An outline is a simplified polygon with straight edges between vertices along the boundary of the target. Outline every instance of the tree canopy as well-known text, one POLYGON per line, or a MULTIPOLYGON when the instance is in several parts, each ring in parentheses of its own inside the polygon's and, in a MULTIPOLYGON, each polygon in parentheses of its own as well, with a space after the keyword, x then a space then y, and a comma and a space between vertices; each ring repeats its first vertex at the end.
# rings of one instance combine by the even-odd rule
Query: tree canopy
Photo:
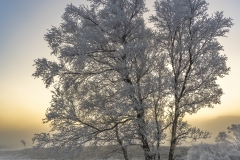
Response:
POLYGON ((118 146, 125 159, 129 159, 127 150, 129 146, 137 145, 142 148, 146 160, 155 158, 160 159, 160 146, 164 139, 170 139, 170 145, 169 160, 173 159, 176 145, 189 138, 195 141, 200 138, 207 138, 210 134, 190 125, 182 120, 186 113, 195 113, 203 107, 212 107, 220 102, 222 91, 216 81, 217 77, 222 77, 228 73, 229 69, 226 65, 227 58, 219 53, 222 47, 216 38, 224 36, 232 25, 231 19, 223 17, 222 12, 216 12, 211 18, 207 13, 207 3, 203 0, 179 0, 155 1, 155 14, 149 19, 156 27, 147 27, 143 15, 148 11, 143 0, 90 0, 90 6, 81 5, 77 7, 71 4, 67 6, 62 17, 63 22, 57 27, 52 27, 44 37, 52 50, 51 54, 56 57, 58 61, 50 61, 45 58, 35 60, 36 70, 32 76, 42 79, 46 87, 53 86, 51 106, 46 110, 46 118, 42 121, 51 125, 53 134, 45 133, 35 134, 33 140, 38 142, 37 146, 42 147, 46 145, 63 148, 69 151, 91 145, 97 146, 108 145, 118 146), (167 137, 166 128, 171 130, 170 136, 167 137))

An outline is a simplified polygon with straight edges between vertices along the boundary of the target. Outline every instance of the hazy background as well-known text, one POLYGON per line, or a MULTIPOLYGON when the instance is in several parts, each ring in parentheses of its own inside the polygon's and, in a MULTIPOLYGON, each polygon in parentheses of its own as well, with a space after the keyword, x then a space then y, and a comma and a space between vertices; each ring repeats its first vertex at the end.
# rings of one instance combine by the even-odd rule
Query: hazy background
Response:
MULTIPOLYGON (((87 4, 86 0, 24 0, 0 0, 0 147, 23 147, 20 141, 22 139, 27 142, 27 147, 31 147, 31 139, 34 133, 45 132, 49 130, 48 124, 43 125, 41 119, 44 118, 45 111, 49 105, 51 98, 50 90, 46 88, 40 79, 35 79, 31 76, 35 69, 33 65, 34 59, 46 57, 51 59, 50 52, 51 52, 43 38, 44 35, 51 26, 59 26, 64 9, 66 5, 71 3, 78 6, 80 4, 87 4)), ((209 14, 215 11, 224 11, 224 16, 232 18, 235 24, 226 38, 221 38, 220 41, 226 51, 222 53, 227 55, 228 59, 227 63, 231 70, 229 75, 224 78, 217 81, 223 89, 225 94, 222 97, 222 105, 216 105, 214 109, 203 109, 194 115, 187 115, 186 119, 192 124, 214 133, 213 138, 220 130, 224 130, 227 126, 233 123, 240 123, 240 58, 239 49, 240 45, 239 41, 240 33, 240 0, 208 0, 209 4, 209 14)), ((154 0, 145 0, 150 11, 145 17, 153 13, 153 8, 154 0)), ((214 139, 211 139, 207 142, 214 142, 214 139)))

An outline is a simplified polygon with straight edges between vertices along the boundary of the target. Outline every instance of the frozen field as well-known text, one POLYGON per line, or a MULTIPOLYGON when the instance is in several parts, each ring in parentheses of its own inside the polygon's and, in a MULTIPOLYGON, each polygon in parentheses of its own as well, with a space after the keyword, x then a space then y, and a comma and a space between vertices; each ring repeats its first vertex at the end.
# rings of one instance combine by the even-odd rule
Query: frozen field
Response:
MULTIPOLYGON (((93 148, 89 147, 90 148, 86 148, 81 152, 75 154, 75 158, 69 157, 68 158, 63 155, 61 155, 50 149, 44 149, 34 150, 30 149, 18 150, 13 150, 1 151, 0 149, 0 160, 65 160, 69 159, 74 160, 122 160, 124 159, 122 155, 117 152, 110 151, 111 149, 107 147, 102 147, 97 149, 93 151, 93 148)), ((132 160, 144 160, 143 154, 139 148, 133 147, 128 150, 129 152, 129 158, 132 160)), ((183 156, 187 154, 188 147, 181 147, 181 149, 177 151, 179 156, 179 157, 183 156)), ((168 147, 162 147, 162 152, 161 159, 163 160, 167 159, 168 147)))
POLYGON ((45 158, 43 159, 42 156, 43 155, 37 155, 39 154, 34 155, 33 153, 29 153, 32 151, 28 150, 11 150, 9 151, 0 151, 0 160, 40 160, 40 159, 45 160, 52 160, 54 159, 45 158))
MULTIPOLYGON (((29 156, 31 155, 28 155, 25 151, 21 150, 18 150, 14 151, 0 151, 0 160, 16 160, 14 159, 19 160, 40 160, 38 159, 34 159, 29 156)), ((49 158, 48 160, 50 160, 49 158)))

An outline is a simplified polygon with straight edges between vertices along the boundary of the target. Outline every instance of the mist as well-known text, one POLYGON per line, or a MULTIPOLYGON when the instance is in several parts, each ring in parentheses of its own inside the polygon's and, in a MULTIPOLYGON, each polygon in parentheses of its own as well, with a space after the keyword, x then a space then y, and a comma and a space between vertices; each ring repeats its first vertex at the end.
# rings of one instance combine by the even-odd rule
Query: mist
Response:
POLYGON ((31 140, 35 133, 48 132, 49 130, 49 129, 48 125, 37 124, 34 126, 26 126, 23 124, 18 124, 21 126, 16 127, 12 126, 6 127, 1 127, 0 130, 0 149, 23 149, 25 148, 21 142, 21 140, 24 140, 26 142, 26 146, 27 148, 31 148, 34 145, 31 140))
MULTIPOLYGON (((35 133, 48 132, 49 128, 48 124, 42 125, 44 124, 37 124, 36 122, 35 126, 33 125, 29 126, 25 126, 20 124, 19 125, 18 127, 10 126, 8 127, 0 128, 0 149, 24 149, 24 148, 23 144, 19 141, 23 140, 26 141, 26 148, 30 148, 35 145, 33 144, 32 143, 32 138, 35 133)), ((212 119, 204 119, 188 120, 188 121, 191 125, 201 129, 206 130, 212 133, 211 138, 204 140, 197 141, 197 143, 205 142, 208 143, 215 143, 215 138, 221 130, 222 131, 226 131, 228 126, 232 124, 240 124, 240 116, 219 116, 219 117, 212 119)), ((183 144, 186 145, 191 145, 189 144, 183 144)))

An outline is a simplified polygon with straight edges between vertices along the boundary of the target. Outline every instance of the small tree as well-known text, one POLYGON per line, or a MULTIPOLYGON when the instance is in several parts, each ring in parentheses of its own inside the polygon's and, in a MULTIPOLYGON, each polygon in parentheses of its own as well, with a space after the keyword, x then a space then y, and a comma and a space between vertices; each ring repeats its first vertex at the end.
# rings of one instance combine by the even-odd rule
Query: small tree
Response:
POLYGON ((21 142, 24 146, 26 150, 26 142, 23 140, 21 140, 21 142))
MULTIPOLYGON (((219 53, 223 48, 217 40, 218 37, 224 37, 228 30, 233 24, 231 18, 225 18, 222 12, 217 12, 212 16, 207 15, 208 3, 204 0, 168 0, 164 1, 156 0, 155 5, 156 15, 150 17, 155 26, 158 34, 157 39, 159 47, 159 50, 167 55, 169 69, 171 73, 169 86, 172 93, 172 97, 174 104, 171 115, 172 119, 170 148, 169 155, 169 160, 174 160, 174 152, 179 139, 183 135, 178 135, 178 131, 182 124, 179 120, 183 118, 186 113, 193 114, 203 107, 213 107, 214 104, 219 104, 221 95, 223 94, 222 90, 216 82, 217 78, 221 78, 228 74, 229 69, 226 65, 227 57, 219 53)), ((184 133, 188 135, 189 131, 184 133)))
POLYGON ((221 132, 220 131, 218 135, 215 140, 215 141, 219 143, 219 142, 228 143, 234 145, 239 149, 240 149, 240 124, 232 124, 231 126, 227 128, 228 132, 227 134, 225 131, 221 132))
POLYGON ((239 150, 236 150, 236 146, 233 146, 229 144, 225 143, 218 144, 214 144, 210 145, 211 144, 206 144, 200 143, 202 144, 194 145, 189 149, 187 153, 186 160, 239 160, 240 158, 240 154, 239 150))

